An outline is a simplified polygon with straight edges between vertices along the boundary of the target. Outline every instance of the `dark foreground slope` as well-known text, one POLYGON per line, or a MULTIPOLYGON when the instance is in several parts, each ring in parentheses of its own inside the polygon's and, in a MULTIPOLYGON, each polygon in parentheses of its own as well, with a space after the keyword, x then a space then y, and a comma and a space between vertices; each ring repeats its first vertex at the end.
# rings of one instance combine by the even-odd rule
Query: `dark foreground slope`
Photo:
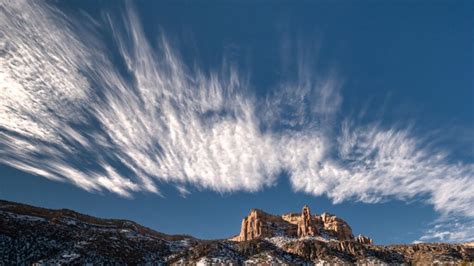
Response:
POLYGON ((189 236, 163 234, 126 220, 101 219, 85 215, 69 210, 51 210, 0 200, 0 265, 25 264, 83 264, 87 263, 104 264, 199 264, 222 263, 247 264, 268 263, 303 264, 314 264, 326 262, 341 263, 412 263, 421 262, 425 263, 442 262, 474 262, 474 247, 464 244, 427 244, 378 246, 353 240, 341 240, 327 236, 290 237, 283 235, 256 238, 244 241, 222 240, 209 241, 196 239, 189 236))

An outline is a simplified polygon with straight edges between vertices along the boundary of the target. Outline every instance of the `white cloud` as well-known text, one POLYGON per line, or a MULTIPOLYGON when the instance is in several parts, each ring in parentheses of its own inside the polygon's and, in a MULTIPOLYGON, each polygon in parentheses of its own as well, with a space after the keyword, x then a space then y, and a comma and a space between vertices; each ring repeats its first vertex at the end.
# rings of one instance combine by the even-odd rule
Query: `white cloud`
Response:
POLYGON ((383 129, 379 125, 355 126, 346 121, 342 125, 341 134, 338 139, 336 149, 337 155, 324 161, 321 170, 315 174, 314 182, 307 182, 312 178, 293 179, 293 184, 296 189, 317 195, 326 194, 336 202, 351 199, 366 202, 378 202, 385 199, 394 198, 403 200, 412 198, 418 195, 428 195, 427 200, 437 210, 445 215, 454 214, 474 217, 474 213, 471 206, 474 201, 474 185, 472 181, 474 170, 472 165, 450 163, 445 153, 429 147, 424 141, 410 136, 409 130, 383 129))
POLYGON ((186 187, 195 186, 220 192, 255 191, 274 184, 279 173, 288 170, 294 189, 315 195, 326 195, 335 201, 354 200, 373 203, 392 198, 406 200, 421 195, 443 215, 456 215, 473 218, 474 212, 470 207, 474 201, 473 165, 450 162, 447 154, 427 145, 426 141, 413 137, 407 129, 384 128, 379 125, 355 125, 346 120, 339 131, 334 126, 342 101, 340 90, 341 84, 335 76, 324 77, 313 75, 301 63, 297 80, 283 81, 275 93, 264 100, 256 99, 248 89, 249 85, 234 67, 225 65, 217 72, 206 73, 200 69, 187 70, 164 38, 159 50, 153 49, 144 35, 137 17, 129 6, 124 18, 106 17, 120 52, 132 79, 125 78, 108 59, 109 55, 95 34, 67 19, 59 11, 40 2, 16 1, 2 4, 0 23, 3 33, 0 58, 0 162, 22 170, 51 179, 69 182, 89 191, 108 190, 123 196, 131 196, 138 191, 160 192, 156 180, 174 184, 182 195, 189 193, 186 187))
POLYGON ((100 147, 89 147, 90 139, 85 132, 72 125, 86 122, 86 114, 84 110, 92 109, 90 79, 82 73, 93 71, 92 66, 102 58, 94 53, 94 39, 88 39, 87 43, 72 29, 73 24, 60 12, 42 2, 21 1, 7 1, 0 3, 0 24, 2 29, 0 47, 0 128, 1 162, 16 168, 54 180, 68 181, 89 191, 107 189, 127 197, 130 191, 135 189, 128 179, 114 175, 108 163, 103 163, 100 170, 83 169, 87 166, 74 165, 74 161, 79 159, 79 149, 91 152, 100 147))
MULTIPOLYGON (((107 53, 97 45, 92 49, 86 48, 89 43, 98 43, 92 32, 78 36, 71 28, 80 28, 56 10, 41 3, 24 1, 13 4, 3 4, 4 15, 2 23, 8 41, 2 61, 2 84, 6 84, 1 98, 2 134, 2 163, 51 179, 68 181, 87 190, 106 190, 130 197, 131 192, 142 190, 158 192, 154 180, 175 183, 179 188, 188 184, 221 192, 241 190, 255 191, 275 183, 276 176, 287 167, 297 169, 300 164, 313 165, 320 159, 323 153, 323 138, 319 133, 301 130, 293 135, 276 133, 272 131, 262 132, 260 128, 262 121, 258 116, 258 102, 247 90, 247 85, 236 69, 224 65, 218 73, 205 74, 201 70, 189 71, 175 55, 166 40, 162 39, 160 51, 153 50, 144 36, 137 18, 131 9, 118 21, 112 16, 107 17, 121 55, 129 69, 132 80, 125 79, 106 58, 107 53), (92 123, 98 123, 99 128, 90 128, 92 123), (124 22, 124 30, 117 26, 124 22), (29 57, 36 59, 29 63, 29 57)), ((328 90, 329 83, 323 88, 328 90)))
POLYGON ((432 225, 432 227, 424 232, 424 233, 416 242, 453 242, 455 243, 470 242, 474 241, 474 221, 471 219, 464 219, 457 217, 446 219, 441 219, 432 225))

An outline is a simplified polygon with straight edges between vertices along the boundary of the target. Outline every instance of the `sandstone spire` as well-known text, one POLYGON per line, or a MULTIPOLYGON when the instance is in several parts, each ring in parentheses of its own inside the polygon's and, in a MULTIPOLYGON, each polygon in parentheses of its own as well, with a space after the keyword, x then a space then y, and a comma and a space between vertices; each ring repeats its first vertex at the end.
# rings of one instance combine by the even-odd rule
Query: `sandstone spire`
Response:
POLYGON ((238 241, 244 241, 249 240, 260 237, 262 234, 262 223, 261 219, 263 218, 263 212, 257 209, 252 209, 250 213, 247 217, 243 219, 241 227, 241 232, 239 236, 238 237, 238 241))
POLYGON ((319 233, 314 220, 312 216, 311 215, 310 208, 306 205, 305 205, 302 210, 301 217, 299 221, 298 222, 298 229, 297 231, 298 237, 315 236, 319 233))

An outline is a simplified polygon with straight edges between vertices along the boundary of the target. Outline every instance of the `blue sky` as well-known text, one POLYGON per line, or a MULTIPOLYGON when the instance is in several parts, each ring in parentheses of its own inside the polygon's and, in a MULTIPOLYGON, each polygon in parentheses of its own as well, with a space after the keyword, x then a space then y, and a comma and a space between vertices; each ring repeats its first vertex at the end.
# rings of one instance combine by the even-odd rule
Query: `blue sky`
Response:
POLYGON ((413 2, 337 1, 263 2, 141 1, 112 4, 106 1, 30 2, 2 3, 1 80, 0 111, 0 198, 53 208, 67 208, 102 217, 127 218, 166 233, 185 233, 204 238, 222 238, 238 233, 241 220, 252 207, 275 213, 297 211, 306 203, 317 213, 328 211, 348 220, 355 233, 369 235, 378 243, 407 243, 415 241, 472 241, 474 237, 474 145, 472 3, 468 1, 421 1, 413 2))

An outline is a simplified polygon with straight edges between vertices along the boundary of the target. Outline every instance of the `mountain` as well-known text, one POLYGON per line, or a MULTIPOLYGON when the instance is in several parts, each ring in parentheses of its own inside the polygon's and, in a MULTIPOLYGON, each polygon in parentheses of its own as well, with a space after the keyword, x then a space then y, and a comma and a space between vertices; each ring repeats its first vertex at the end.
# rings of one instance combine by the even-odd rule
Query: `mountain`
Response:
POLYGON ((349 240, 358 242, 362 244, 372 244, 372 239, 360 235, 354 239, 351 228, 346 222, 334 215, 326 213, 319 215, 312 215, 308 206, 304 206, 302 210, 301 214, 291 213, 280 216, 269 214, 257 209, 253 209, 247 217, 243 219, 240 235, 230 239, 236 241, 246 241, 261 238, 269 238, 281 236, 294 239, 297 238, 319 237, 319 239, 341 241, 349 240))
POLYGON ((279 216, 266 213, 261 210, 253 209, 248 216, 243 219, 240 233, 232 238, 219 240, 202 240, 186 235, 169 235, 152 230, 131 221, 114 219, 102 219, 78 213, 67 209, 53 210, 0 200, 0 265, 25 264, 151 264, 156 265, 167 264, 205 264, 218 263, 251 264, 273 263, 282 264, 359 263, 447 263, 474 262, 474 245, 470 244, 451 244, 441 243, 381 246, 372 244, 372 240, 365 236, 354 236, 348 223, 334 215, 326 213, 319 215, 311 214, 309 207, 305 206, 301 213, 292 213, 279 216))

